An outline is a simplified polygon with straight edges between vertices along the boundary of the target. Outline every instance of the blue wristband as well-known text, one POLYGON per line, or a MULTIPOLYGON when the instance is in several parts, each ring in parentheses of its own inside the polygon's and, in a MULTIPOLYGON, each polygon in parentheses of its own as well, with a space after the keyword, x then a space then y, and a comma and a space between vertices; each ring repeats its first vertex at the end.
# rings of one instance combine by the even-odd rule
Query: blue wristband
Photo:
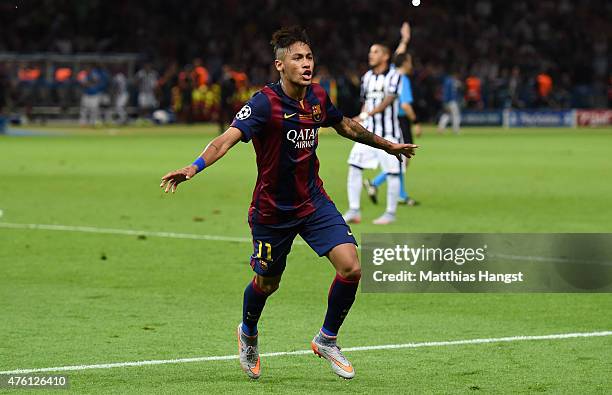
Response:
POLYGON ((198 168, 197 169, 196 174, 202 171, 206 166, 205 160, 201 157, 199 157, 191 164, 194 165, 198 168))

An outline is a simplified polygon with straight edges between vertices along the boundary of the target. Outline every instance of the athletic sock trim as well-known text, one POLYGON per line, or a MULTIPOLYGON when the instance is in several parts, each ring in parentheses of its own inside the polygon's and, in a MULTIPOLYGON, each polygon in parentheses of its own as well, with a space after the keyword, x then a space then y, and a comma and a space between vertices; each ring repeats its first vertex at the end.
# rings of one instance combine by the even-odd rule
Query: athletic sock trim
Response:
POLYGON ((251 338, 257 337, 258 333, 257 326, 255 326, 254 331, 251 331, 251 329, 243 323, 241 325, 242 331, 244 336, 251 338))
POLYGON ((328 330, 323 327, 321 327, 320 332, 323 337, 331 339, 336 339, 337 337, 337 333, 332 332, 328 330))
POLYGON ((349 279, 341 276, 340 274, 336 273, 336 278, 334 279, 343 283, 350 284, 352 284, 359 283, 361 275, 359 278, 353 279, 349 279))
POLYGON ((258 285, 256 281, 256 277, 253 277, 252 284, 252 288, 253 286, 254 291, 261 295, 265 296, 269 295, 261 289, 258 285))

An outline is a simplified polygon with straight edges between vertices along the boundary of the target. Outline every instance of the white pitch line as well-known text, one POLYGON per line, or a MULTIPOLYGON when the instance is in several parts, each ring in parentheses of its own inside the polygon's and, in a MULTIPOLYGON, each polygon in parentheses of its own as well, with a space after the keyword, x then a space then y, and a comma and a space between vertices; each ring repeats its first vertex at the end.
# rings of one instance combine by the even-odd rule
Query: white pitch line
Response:
MULTIPOLYGON (((483 338, 447 341, 437 341, 416 343, 394 344, 371 346, 352 347, 342 348, 344 352, 396 349, 405 349, 427 347, 438 347, 460 345, 482 344, 527 341, 548 340, 612 336, 612 331, 601 331, 597 332, 556 334, 532 336, 518 336, 495 338, 483 338)), ((42 372, 79 371, 93 369, 108 369, 112 368, 184 363, 214 361, 233 360, 238 359, 238 355, 227 355, 223 356, 215 356, 159 360, 151 360, 127 362, 85 365, 64 366, 59 367, 24 369, 18 369, 6 371, 0 371, 0 374, 24 374, 42 372)), ((298 351, 263 353, 259 355, 262 357, 271 357, 301 355, 310 354, 312 350, 296 350, 298 351)))
POLYGON ((251 238, 197 234, 149 231, 145 230, 118 229, 108 228, 102 228, 87 226, 54 225, 44 224, 25 224, 0 222, 0 228, 40 230, 78 232, 105 234, 139 236, 141 235, 153 237, 202 240, 215 241, 221 241, 245 243, 252 243, 251 238))
MULTIPOLYGON (((142 236, 167 238, 184 239, 215 241, 233 242, 242 243, 252 243, 252 239, 245 237, 239 237, 212 235, 154 231, 126 229, 103 228, 88 226, 54 225, 50 224, 32 224, 14 223, 0 222, 0 228, 39 230, 76 232, 117 235, 142 236)), ((295 240, 294 245, 307 245, 303 240, 295 240)))

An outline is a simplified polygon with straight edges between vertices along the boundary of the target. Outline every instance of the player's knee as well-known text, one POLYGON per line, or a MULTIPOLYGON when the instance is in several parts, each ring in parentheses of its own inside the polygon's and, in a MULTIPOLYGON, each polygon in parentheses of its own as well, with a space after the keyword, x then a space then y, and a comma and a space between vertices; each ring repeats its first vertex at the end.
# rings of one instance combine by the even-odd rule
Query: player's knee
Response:
POLYGON ((263 285, 260 287, 262 291, 268 295, 272 294, 273 293, 279 289, 279 283, 274 283, 276 284, 267 284, 263 285))
POLYGON ((340 271, 338 274, 345 279, 351 281, 359 281, 361 277, 361 268, 359 264, 355 262, 355 264, 348 267, 340 271))
POLYGON ((258 288, 265 294, 269 295, 273 293, 279 289, 280 283, 280 278, 268 278, 258 275, 255 280, 258 288))

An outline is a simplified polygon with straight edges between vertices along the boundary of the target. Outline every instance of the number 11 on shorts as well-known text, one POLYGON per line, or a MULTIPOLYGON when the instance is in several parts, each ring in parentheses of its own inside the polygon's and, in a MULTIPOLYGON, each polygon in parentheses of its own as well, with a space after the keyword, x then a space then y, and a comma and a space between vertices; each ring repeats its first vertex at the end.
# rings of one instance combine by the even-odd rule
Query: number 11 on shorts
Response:
POLYGON ((259 240, 257 240, 258 246, 258 251, 256 257, 256 258, 261 259, 267 260, 268 261, 272 261, 272 247, 270 243, 265 242, 265 243, 259 240), (266 255, 264 256, 262 255, 262 251, 265 246, 265 251, 266 255))

